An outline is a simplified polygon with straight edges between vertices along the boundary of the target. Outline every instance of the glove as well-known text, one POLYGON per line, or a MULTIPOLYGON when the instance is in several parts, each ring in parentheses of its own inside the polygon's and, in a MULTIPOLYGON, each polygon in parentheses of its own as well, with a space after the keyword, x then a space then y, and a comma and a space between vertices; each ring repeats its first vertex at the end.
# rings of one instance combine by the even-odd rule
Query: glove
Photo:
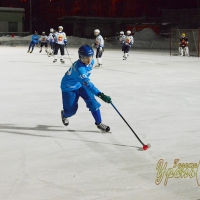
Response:
POLYGON ((100 98, 105 102, 107 103, 111 103, 112 101, 111 102, 111 97, 106 95, 103 94, 105 93, 99 93, 98 96, 100 98))
POLYGON ((64 39, 64 44, 67 45, 67 41, 65 40, 64 39))

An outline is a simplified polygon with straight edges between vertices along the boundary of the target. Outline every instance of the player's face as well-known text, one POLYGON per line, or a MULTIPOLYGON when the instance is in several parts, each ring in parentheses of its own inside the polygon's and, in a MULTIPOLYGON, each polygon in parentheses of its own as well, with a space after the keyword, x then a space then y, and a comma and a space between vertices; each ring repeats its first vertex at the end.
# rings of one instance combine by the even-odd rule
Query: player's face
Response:
POLYGON ((82 57, 81 60, 83 63, 87 65, 90 64, 93 58, 93 56, 88 56, 90 57, 82 57))

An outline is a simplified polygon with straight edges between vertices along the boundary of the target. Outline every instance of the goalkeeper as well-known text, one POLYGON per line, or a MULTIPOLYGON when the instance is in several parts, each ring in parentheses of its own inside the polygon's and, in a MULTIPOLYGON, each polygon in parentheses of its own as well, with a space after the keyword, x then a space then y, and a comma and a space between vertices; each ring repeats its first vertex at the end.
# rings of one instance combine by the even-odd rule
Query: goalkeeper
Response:
POLYGON ((61 111, 61 115, 62 121, 65 126, 68 126, 69 122, 68 118, 76 114, 78 107, 78 103, 79 97, 82 97, 85 102, 87 107, 90 111, 95 121, 97 128, 104 132, 110 131, 110 127, 102 123, 101 115, 100 110, 100 103, 95 99, 95 95, 100 98, 107 103, 111 103, 111 98, 105 95, 97 89, 91 81, 89 77, 93 68, 94 62, 93 56, 94 52, 92 48, 88 45, 82 45, 78 51, 79 59, 73 63, 62 79, 61 83, 63 110, 61 111))
POLYGON ((188 45, 189 43, 188 38, 187 38, 185 33, 181 33, 183 34, 181 35, 179 45, 180 45, 179 48, 179 52, 181 56, 185 56, 183 55, 188 56, 189 56, 189 50, 188 45))

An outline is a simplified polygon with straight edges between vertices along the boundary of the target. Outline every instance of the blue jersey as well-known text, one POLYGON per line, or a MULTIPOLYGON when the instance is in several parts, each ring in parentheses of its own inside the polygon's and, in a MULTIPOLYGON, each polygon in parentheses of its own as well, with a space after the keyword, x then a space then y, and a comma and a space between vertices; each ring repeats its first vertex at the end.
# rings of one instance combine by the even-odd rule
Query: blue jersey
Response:
POLYGON ((92 94, 97 96, 100 91, 96 88, 92 82, 90 82, 90 78, 89 78, 94 64, 94 60, 88 65, 86 65, 79 60, 75 61, 77 62, 74 62, 67 72, 65 74, 61 82, 61 88, 62 92, 68 92, 79 89, 79 88, 83 87, 92 94))
POLYGON ((39 36, 35 34, 33 35, 32 36, 32 43, 33 41, 36 45, 39 41, 39 36))

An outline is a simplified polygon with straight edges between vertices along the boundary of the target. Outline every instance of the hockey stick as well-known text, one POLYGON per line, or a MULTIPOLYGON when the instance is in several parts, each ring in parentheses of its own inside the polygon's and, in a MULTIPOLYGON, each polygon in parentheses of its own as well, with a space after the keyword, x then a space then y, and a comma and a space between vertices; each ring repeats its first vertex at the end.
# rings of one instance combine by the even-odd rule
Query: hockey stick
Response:
POLYGON ((70 57, 66 46, 65 46, 68 56, 70 60, 71 64, 73 64, 73 62, 72 62, 70 57))
POLYGON ((149 144, 145 145, 137 135, 128 123, 124 118, 113 104, 111 101, 111 104, 113 107, 121 117, 127 125, 131 130, 136 137, 143 146, 143 150, 146 150, 150 148, 152 146, 149 144))

